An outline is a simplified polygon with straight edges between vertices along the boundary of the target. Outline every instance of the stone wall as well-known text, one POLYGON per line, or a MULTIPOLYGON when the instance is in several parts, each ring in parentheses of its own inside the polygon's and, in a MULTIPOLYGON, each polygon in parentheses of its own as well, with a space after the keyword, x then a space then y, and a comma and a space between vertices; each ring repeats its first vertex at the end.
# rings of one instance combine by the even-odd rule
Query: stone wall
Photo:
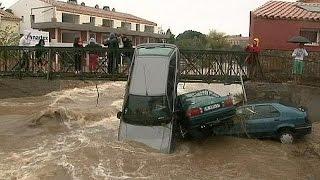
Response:
POLYGON ((92 86, 96 84, 100 84, 104 82, 95 81, 91 81, 71 80, 52 80, 50 81, 43 79, 26 78, 21 80, 17 79, 7 78, 0 78, 0 99, 13 98, 17 98, 33 96, 39 96, 47 94, 53 91, 58 91, 66 89, 86 87, 87 86, 92 86))
POLYGON ((297 107, 298 106, 302 106, 308 109, 310 119, 314 122, 320 122, 320 88, 318 87, 303 86, 290 84, 272 83, 256 83, 248 82, 245 84, 248 101, 251 102, 264 102, 269 101, 267 102, 273 101, 282 103, 288 105, 297 107))

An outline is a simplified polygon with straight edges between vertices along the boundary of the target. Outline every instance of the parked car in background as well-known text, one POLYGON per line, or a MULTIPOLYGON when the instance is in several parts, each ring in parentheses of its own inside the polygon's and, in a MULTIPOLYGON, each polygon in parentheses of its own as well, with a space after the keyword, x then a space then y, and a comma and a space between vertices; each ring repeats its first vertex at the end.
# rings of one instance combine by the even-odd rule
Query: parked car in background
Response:
POLYGON ((221 96, 209 90, 206 89, 188 93, 178 96, 177 101, 177 108, 179 112, 179 119, 181 132, 184 137, 187 134, 191 135, 193 138, 200 139, 210 135, 210 132, 212 132, 212 127, 222 124, 227 122, 227 120, 234 116, 236 112, 236 108, 233 104, 233 98, 230 96, 221 96))
POLYGON ((304 109, 300 108, 289 107, 278 103, 263 103, 261 104, 253 104, 244 106, 237 108, 237 114, 229 124, 220 126, 213 129, 213 134, 218 135, 246 136, 252 138, 274 138, 278 139, 282 143, 293 143, 295 139, 300 137, 311 133, 312 129, 312 123, 309 121, 307 112, 304 109))

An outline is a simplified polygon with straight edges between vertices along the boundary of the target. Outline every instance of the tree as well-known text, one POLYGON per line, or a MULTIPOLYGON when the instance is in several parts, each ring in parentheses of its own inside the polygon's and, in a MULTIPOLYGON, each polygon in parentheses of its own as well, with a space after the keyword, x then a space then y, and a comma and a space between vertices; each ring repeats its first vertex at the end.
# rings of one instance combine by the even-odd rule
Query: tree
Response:
POLYGON ((208 44, 207 45, 208 49, 214 50, 215 49, 226 49, 231 47, 231 45, 228 41, 226 36, 225 33, 218 32, 215 30, 210 30, 209 34, 207 36, 207 40, 208 44))
POLYGON ((7 27, 1 27, 0 30, 0 46, 7 46, 18 45, 20 37, 20 36, 16 31, 15 33, 14 28, 10 26, 5 26, 7 27))
POLYGON ((196 31, 190 30, 188 30, 180 34, 176 37, 176 44, 179 48, 183 49, 200 50, 206 49, 207 39, 206 40, 206 35, 196 31))

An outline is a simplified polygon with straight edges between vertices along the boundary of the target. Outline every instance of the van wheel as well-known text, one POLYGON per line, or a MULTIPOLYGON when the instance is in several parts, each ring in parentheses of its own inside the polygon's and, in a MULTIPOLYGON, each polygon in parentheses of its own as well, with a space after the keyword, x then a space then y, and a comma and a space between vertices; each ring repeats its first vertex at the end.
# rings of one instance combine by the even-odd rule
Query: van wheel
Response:
POLYGON ((292 131, 288 130, 284 130, 282 131, 281 131, 279 135, 279 139, 282 144, 291 144, 293 143, 295 139, 294 134, 292 131))

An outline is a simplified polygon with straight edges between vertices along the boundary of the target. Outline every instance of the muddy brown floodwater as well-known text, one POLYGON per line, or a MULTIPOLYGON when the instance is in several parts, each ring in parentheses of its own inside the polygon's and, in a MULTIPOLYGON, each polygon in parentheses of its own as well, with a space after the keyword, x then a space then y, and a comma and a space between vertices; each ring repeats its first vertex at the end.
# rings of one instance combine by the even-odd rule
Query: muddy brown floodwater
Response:
MULTIPOLYGON (((117 141, 119 121, 114 115, 121 109, 125 83, 118 82, 99 85, 100 97, 98 105, 96 101, 97 97, 96 87, 91 87, 59 91, 50 93, 44 96, 7 99, 0 99, 0 179, 23 179, 27 180, 48 179, 60 180, 79 179, 246 179, 320 179, 320 124, 315 123, 313 134, 308 136, 292 145, 283 145, 276 141, 244 139, 228 137, 212 137, 202 142, 182 141, 178 142, 177 149, 173 154, 161 154, 141 144, 130 142, 121 142, 117 141)), ((184 90, 180 84, 180 92, 186 92, 192 90, 204 88, 210 88, 221 94, 236 93, 242 89, 235 85, 230 86, 216 85, 187 84, 184 90)))

